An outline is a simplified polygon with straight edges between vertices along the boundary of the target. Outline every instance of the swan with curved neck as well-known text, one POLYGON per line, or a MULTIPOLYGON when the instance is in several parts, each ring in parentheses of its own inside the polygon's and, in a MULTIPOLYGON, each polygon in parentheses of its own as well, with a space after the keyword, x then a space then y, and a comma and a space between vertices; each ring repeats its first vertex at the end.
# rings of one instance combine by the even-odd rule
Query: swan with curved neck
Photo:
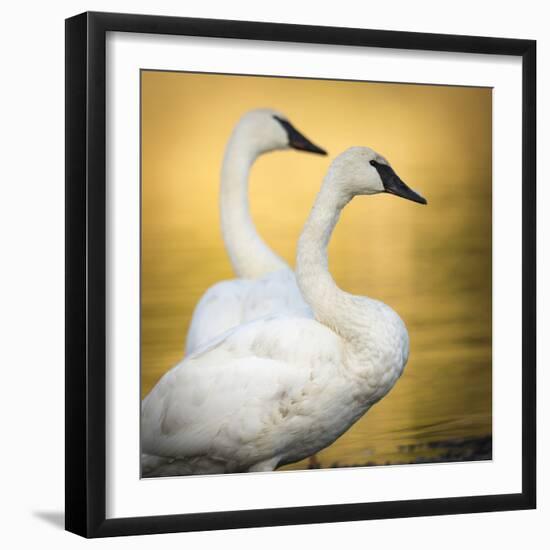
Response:
POLYGON ((249 112, 242 117, 231 135, 226 150, 222 168, 220 198, 220 206, 222 233, 234 272, 238 278, 257 278, 276 270, 288 267, 284 261, 269 248, 257 232, 250 214, 248 198, 248 181, 250 169, 259 156, 275 150, 296 149, 324 155, 325 151, 312 143, 295 129, 282 114, 270 109, 260 109, 249 112))
POLYGON ((234 129, 226 148, 221 174, 220 207, 222 234, 234 273, 240 280, 223 281, 210 288, 199 301, 194 311, 186 342, 186 354, 191 353, 223 332, 246 321, 261 315, 282 310, 282 302, 296 303, 298 293, 291 270, 284 260, 269 248, 257 231, 250 213, 248 197, 248 183, 250 170, 255 161, 262 155, 272 151, 292 149, 326 156, 325 151, 313 143, 296 129, 281 112, 270 109, 257 109, 243 115, 234 129), (261 283, 261 291, 253 281, 277 273, 268 284, 261 283))
POLYGON ((387 192, 422 204, 426 200, 403 183, 385 159, 369 148, 356 146, 341 154, 331 165, 299 240, 296 273, 299 287, 315 318, 280 315, 251 322, 233 329, 183 361, 166 374, 144 400, 142 407, 142 475, 150 476, 273 470, 279 466, 303 459, 331 444, 391 390, 405 367, 409 352, 408 333, 402 320, 390 307, 375 299, 349 294, 338 287, 329 273, 326 248, 342 209, 356 196, 387 192))

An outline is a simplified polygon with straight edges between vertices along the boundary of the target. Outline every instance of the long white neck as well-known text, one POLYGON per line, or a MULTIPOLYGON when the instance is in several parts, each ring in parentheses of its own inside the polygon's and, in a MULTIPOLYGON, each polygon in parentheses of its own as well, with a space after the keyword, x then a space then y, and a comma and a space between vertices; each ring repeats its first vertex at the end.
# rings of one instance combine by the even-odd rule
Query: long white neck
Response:
POLYGON ((271 272, 288 266, 279 256, 270 249, 257 232, 250 214, 248 198, 248 182, 250 170, 257 157, 263 152, 256 149, 251 141, 243 138, 237 132, 232 135, 227 147, 222 168, 220 200, 222 235, 233 269, 238 278, 257 278, 271 272))
POLYGON ((327 247, 342 209, 353 197, 340 191, 338 187, 329 183, 330 174, 325 180, 302 232, 298 244, 296 268, 297 281, 302 294, 312 309, 317 320, 330 328, 351 342, 365 337, 364 324, 367 320, 368 313, 365 308, 369 300, 364 297, 359 298, 341 290, 334 281, 328 269, 327 247))
POLYGON ((336 284, 330 274, 328 267, 327 246, 342 209, 352 198, 350 191, 346 191, 345 181, 334 180, 329 170, 299 240, 296 267, 297 283, 304 298, 310 306, 317 320, 341 336, 346 358, 341 364, 358 384, 354 391, 358 391, 363 402, 371 404, 382 398, 391 388, 402 372, 407 360, 409 347, 407 330, 402 320, 390 307, 376 300, 363 296, 356 296, 342 291, 336 284))

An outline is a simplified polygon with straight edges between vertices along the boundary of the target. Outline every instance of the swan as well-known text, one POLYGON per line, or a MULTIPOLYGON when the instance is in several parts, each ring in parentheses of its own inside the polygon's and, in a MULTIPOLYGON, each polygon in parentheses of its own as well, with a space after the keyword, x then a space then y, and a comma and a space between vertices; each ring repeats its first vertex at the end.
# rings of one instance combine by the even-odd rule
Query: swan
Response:
POLYGON ((310 141, 297 130, 282 113, 271 109, 257 109, 244 114, 236 125, 227 145, 222 168, 220 198, 221 223, 223 239, 235 274, 237 279, 219 282, 208 289, 195 306, 186 340, 185 351, 188 355, 213 338, 235 326, 267 314, 284 311, 290 308, 303 308, 307 313, 307 308, 298 291, 292 270, 279 256, 268 247, 255 229, 248 207, 248 178, 250 169, 257 158, 267 152, 284 149, 291 149, 325 155, 325 151, 310 141))
POLYGON ((331 444, 391 390, 403 371, 409 355, 409 340, 406 326, 397 313, 386 304, 371 298, 349 294, 336 285, 328 270, 327 246, 342 209, 356 196, 386 192, 423 204, 427 201, 401 180, 384 157, 367 147, 352 147, 337 157, 330 166, 298 242, 296 272, 299 289, 314 313, 314 318, 286 315, 273 315, 244 324, 226 332, 167 372, 142 402, 142 476, 153 476, 266 471, 306 458, 331 444))

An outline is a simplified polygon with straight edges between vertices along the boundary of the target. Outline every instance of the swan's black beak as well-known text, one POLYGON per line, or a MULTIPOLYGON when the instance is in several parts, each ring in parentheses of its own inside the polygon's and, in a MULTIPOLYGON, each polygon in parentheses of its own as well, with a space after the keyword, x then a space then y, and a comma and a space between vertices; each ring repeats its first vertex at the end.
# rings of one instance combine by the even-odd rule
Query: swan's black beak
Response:
POLYGON ((327 155, 326 151, 313 143, 296 129, 290 122, 275 115, 274 117, 282 126, 286 132, 288 137, 289 146, 297 150, 309 152, 322 155, 327 155))
POLYGON ((422 204, 427 204, 427 200, 419 194, 407 186, 399 177, 389 165, 377 162, 377 161, 371 159, 370 164, 375 167, 382 181, 385 191, 391 194, 422 204))

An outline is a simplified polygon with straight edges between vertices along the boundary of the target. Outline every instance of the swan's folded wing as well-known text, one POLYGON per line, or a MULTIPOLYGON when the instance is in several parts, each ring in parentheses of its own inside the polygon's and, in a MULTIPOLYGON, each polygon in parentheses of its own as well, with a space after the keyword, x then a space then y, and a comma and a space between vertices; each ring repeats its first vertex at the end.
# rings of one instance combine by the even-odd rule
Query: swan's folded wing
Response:
POLYGON ((306 316, 269 315, 262 318, 238 326, 225 332, 197 350, 184 360, 191 365, 220 365, 238 358, 255 357, 291 363, 298 367, 308 369, 319 358, 332 362, 341 362, 343 349, 340 337, 330 329, 306 316))
MULTIPOLYGON (((145 399, 142 408, 142 439, 144 452, 156 455, 178 457, 207 456, 226 456, 238 450, 246 454, 248 446, 253 446, 257 456, 259 447, 266 446, 268 454, 277 451, 273 447, 286 445, 284 440, 275 441, 266 434, 274 434, 273 425, 303 411, 292 411, 303 406, 301 397, 304 386, 312 384, 313 376, 327 376, 315 372, 316 359, 339 365, 341 347, 338 337, 326 328, 312 320, 280 318, 257 321, 231 331, 217 342, 187 359, 166 374, 145 399)), ((318 380, 319 387, 329 384, 329 380, 318 380)))
POLYGON ((218 368, 214 365, 184 364, 167 374, 144 400, 142 408, 142 433, 143 451, 155 455, 176 457, 217 456, 224 457, 238 449, 258 440, 277 408, 279 399, 293 389, 301 387, 305 382, 304 373, 284 363, 253 357, 245 359, 236 359, 218 368))

